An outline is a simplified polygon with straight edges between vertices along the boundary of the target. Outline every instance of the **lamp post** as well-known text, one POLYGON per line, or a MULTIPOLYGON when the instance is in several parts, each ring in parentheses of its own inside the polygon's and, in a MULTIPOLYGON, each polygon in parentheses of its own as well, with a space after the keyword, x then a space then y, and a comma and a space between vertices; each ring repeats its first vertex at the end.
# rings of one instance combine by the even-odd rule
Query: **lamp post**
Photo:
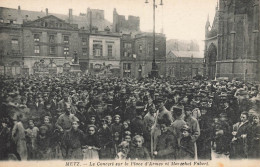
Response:
MULTIPOLYGON (((158 6, 155 4, 155 0, 153 0, 153 59, 152 64, 151 77, 153 78, 157 78, 158 76, 158 68, 156 64, 155 55, 155 8, 158 6)), ((161 0, 160 4, 162 7, 163 3, 162 0, 161 0)), ((146 0, 145 3, 148 3, 148 0, 146 0)))

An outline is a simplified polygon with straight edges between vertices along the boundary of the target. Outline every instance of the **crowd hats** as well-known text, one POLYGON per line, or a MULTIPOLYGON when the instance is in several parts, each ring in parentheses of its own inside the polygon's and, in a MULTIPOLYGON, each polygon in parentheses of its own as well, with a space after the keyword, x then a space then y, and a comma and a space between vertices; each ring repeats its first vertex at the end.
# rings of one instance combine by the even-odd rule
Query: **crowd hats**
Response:
POLYGON ((176 118, 180 117, 183 113, 183 108, 174 106, 173 109, 173 114, 176 118))

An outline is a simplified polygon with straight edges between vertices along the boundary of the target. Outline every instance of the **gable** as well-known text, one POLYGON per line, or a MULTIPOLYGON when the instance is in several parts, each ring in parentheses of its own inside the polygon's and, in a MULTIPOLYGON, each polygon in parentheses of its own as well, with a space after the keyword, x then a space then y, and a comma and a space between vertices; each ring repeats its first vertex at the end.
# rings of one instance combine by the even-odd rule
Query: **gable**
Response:
POLYGON ((177 57, 173 52, 174 51, 169 51, 167 55, 167 58, 173 58, 173 59, 177 57))
POLYGON ((75 26, 64 21, 65 20, 60 19, 55 16, 51 15, 41 18, 38 19, 33 21, 24 23, 23 26, 26 27, 32 27, 41 28, 58 29, 65 29, 70 30, 77 29, 77 26, 75 26))

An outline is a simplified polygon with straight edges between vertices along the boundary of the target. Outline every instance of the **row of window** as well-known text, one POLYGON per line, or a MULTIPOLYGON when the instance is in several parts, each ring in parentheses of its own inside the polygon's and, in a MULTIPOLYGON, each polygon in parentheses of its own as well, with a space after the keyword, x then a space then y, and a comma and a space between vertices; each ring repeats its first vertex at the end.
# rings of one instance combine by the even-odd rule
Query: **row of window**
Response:
MULTIPOLYGON (((50 46, 49 49, 49 54, 55 54, 56 52, 56 47, 54 46, 50 46)), ((36 54, 40 54, 40 46, 39 45, 35 45, 34 48, 34 53, 36 54)), ((63 50, 64 55, 69 55, 69 47, 64 47, 63 50)), ((87 48, 83 48, 82 51, 83 56, 87 56, 87 48)))
POLYGON ((42 21, 41 23, 40 21, 40 25, 43 27, 52 27, 55 28, 53 27, 60 28, 64 26, 62 23, 55 23, 54 21, 46 22, 42 21))
MULTIPOLYGON (((34 34, 34 40, 35 42, 39 42, 40 40, 40 35, 38 34, 34 34)), ((53 35, 49 35, 49 41, 50 43, 54 43, 55 41, 55 36, 53 35)), ((66 44, 70 43, 69 42, 69 36, 63 36, 63 42, 66 44)))
MULTIPOLYGON (((150 44, 149 43, 147 47, 147 51, 148 53, 147 52, 148 55, 152 53, 152 45, 150 44)), ((142 53, 143 51, 143 47, 140 43, 138 50, 139 53, 142 53)), ((158 51, 158 49, 159 48, 155 47, 155 51, 158 51)))
MULTIPOLYGON (((40 34, 34 34, 34 40, 35 42, 39 42, 40 40, 40 34)), ((49 35, 49 41, 50 43, 54 43, 55 41, 55 36, 53 35, 49 35)), ((69 36, 63 36, 63 42, 66 44, 70 43, 69 42, 69 36)), ((86 38, 82 38, 82 45, 85 46, 87 45, 87 39, 86 38)))
MULTIPOLYGON (((49 49, 49 54, 55 54, 56 53, 56 49, 55 46, 50 46, 49 49)), ((36 54, 40 54, 40 46, 39 45, 35 45, 34 48, 34 53, 36 54)), ((64 55, 69 55, 69 47, 64 47, 64 55)))
MULTIPOLYGON (((103 56, 103 48, 102 44, 98 43, 94 43, 93 46, 93 56, 99 57, 103 56)), ((124 56, 127 57, 131 57, 131 53, 130 48, 131 50, 132 44, 130 43, 124 43, 124 48, 128 51, 124 51, 124 56)), ((108 57, 112 57, 113 55, 113 45, 108 43, 107 48, 108 57)), ((19 43, 18 39, 12 39, 12 48, 16 48, 17 47, 19 43)), ((40 52, 40 46, 35 44, 34 53, 39 54, 40 52)), ((38 34, 34 34, 34 40, 35 42, 39 42, 40 40, 40 35, 38 34)), ((55 46, 50 46, 50 54, 55 54, 55 46)), ((64 47, 64 55, 69 55, 69 47, 64 47)), ((68 44, 69 42, 69 36, 63 36, 63 41, 68 44)), ((55 39, 53 34, 49 36, 49 40, 52 44, 53 43, 55 39)), ((82 38, 82 45, 87 45, 87 40, 86 38, 82 38)), ((87 54, 87 48, 83 48, 82 50, 83 52, 83 56, 86 56, 87 54)), ((142 45, 139 45, 139 53, 142 53, 143 49, 142 45)), ((150 54, 151 47, 152 46, 148 44, 148 54, 150 54)), ((155 49, 158 50, 158 48, 155 49)))

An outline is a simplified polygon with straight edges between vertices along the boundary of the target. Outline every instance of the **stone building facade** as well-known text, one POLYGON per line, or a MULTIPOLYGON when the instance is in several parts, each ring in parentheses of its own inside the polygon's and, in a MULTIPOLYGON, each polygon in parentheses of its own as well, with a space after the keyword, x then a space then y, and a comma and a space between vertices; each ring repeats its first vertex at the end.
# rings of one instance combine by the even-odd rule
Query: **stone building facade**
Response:
POLYGON ((89 67, 89 46, 90 22, 95 29, 103 30, 107 27, 110 28, 111 24, 104 17, 104 11, 92 9, 88 9, 87 13, 82 13, 78 16, 74 15, 72 9, 69 9, 68 15, 50 13, 48 9, 46 8, 45 12, 30 11, 24 10, 23 11, 19 5, 18 9, 15 9, 0 7, 0 38, 1 42, 0 49, 0 73, 9 75, 26 74, 31 74, 37 71, 46 72, 49 68, 54 69, 56 66, 56 72, 62 72, 68 70, 69 65, 76 52, 82 71, 86 71, 89 67), (91 12, 94 19, 90 19, 91 12))
MULTIPOLYGON (((81 71, 96 74, 106 75, 111 74, 123 77, 146 77, 151 72, 153 56, 153 37, 152 33, 143 33, 139 32, 139 17, 130 17, 125 23, 129 24, 129 31, 125 34, 112 31, 111 26, 105 19, 103 10, 89 9, 86 14, 82 13, 78 16, 72 14, 72 9, 69 9, 69 15, 53 14, 49 13, 48 9, 44 12, 38 12, 21 10, 20 7, 17 9, 4 8, 0 7, 0 42, 0 70, 2 74, 13 75, 21 74, 48 73, 48 72, 57 73, 68 71, 73 58, 78 57, 81 71)), ((166 59, 166 38, 164 34, 156 34, 156 62, 159 68, 159 74, 164 76, 166 71, 165 69, 166 59)), ((127 30, 127 25, 122 24, 124 19, 119 19, 121 30, 127 30)))
POLYGON ((36 63, 39 63, 42 58, 47 65, 51 62, 57 66, 57 72, 63 72, 63 66, 65 63, 69 63, 75 51, 78 53, 80 53, 78 30, 77 25, 73 25, 66 22, 52 15, 47 16, 31 22, 23 23, 23 32, 22 36, 23 40, 23 58, 24 66, 29 67, 29 74, 35 73, 36 63))
POLYGON ((205 28, 206 37, 205 42, 205 75, 212 79, 220 77, 225 77, 230 79, 235 78, 242 80, 259 80, 259 76, 260 62, 259 64, 260 54, 259 29, 260 16, 259 7, 259 0, 250 0, 246 1, 242 0, 220 0, 216 9, 216 14, 212 25, 211 27, 209 21, 207 21, 205 28))
MULTIPOLYGON (((153 33, 138 33, 140 34, 135 35, 135 39, 134 52, 136 56, 135 63, 136 68, 135 71, 135 76, 140 77, 146 77, 150 75, 152 69, 153 53, 153 33)), ((165 76, 166 72, 166 38, 164 34, 158 33, 155 36, 155 55, 156 63, 158 67, 158 74, 161 76, 165 76)))
POLYGON ((134 38, 130 35, 132 34, 123 34, 121 37, 121 70, 121 76, 124 77, 135 77, 136 66, 135 62, 136 58, 136 54, 134 52, 134 38))
POLYGON ((196 76, 199 75, 203 75, 203 69, 204 71, 203 62, 204 58, 202 58, 201 52, 197 51, 171 51, 167 54, 166 63, 166 76, 169 77, 179 79, 191 79, 196 76))
POLYGON ((110 29, 106 29, 106 31, 104 31, 92 32, 89 36, 89 72, 94 74, 97 73, 101 73, 105 75, 109 73, 113 74, 114 75, 120 75, 120 34, 116 33, 110 32, 110 29))
POLYGON ((42 18, 31 21, 25 22, 21 25, 17 24, 7 24, 5 23, 1 24, 1 34, 3 42, 2 48, 1 59, 2 64, 4 73, 12 75, 21 74, 32 74, 38 72, 47 72, 49 68, 55 67, 57 71, 55 72, 63 72, 63 66, 70 62, 72 55, 74 51, 79 52, 77 25, 73 25, 66 22, 52 15, 50 15, 42 18))

